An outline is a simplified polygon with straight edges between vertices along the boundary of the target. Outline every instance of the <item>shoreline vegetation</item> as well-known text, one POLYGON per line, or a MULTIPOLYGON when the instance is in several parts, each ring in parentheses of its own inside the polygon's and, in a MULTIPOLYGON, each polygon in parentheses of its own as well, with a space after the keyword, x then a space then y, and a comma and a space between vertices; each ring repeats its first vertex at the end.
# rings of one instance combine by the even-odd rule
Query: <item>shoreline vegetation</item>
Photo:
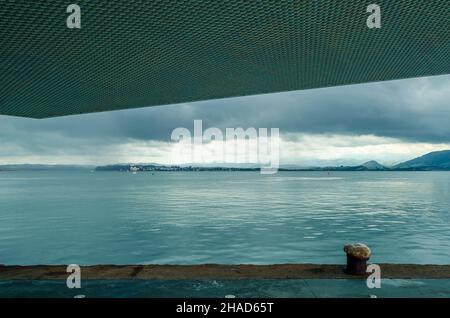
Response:
MULTIPOLYGON (((34 164, 20 164, 0 165, 0 172, 5 171, 44 171, 53 170, 57 171, 78 170, 88 170, 100 172, 105 171, 130 172, 158 172, 173 171, 177 172, 202 171, 252 171, 259 172, 261 168, 259 166, 250 164, 235 164, 231 165, 227 164, 192 165, 165 165, 153 163, 151 164, 136 164, 128 163, 126 164, 116 164, 100 166, 78 165, 56 165, 34 164)), ((360 165, 348 166, 302 167, 292 165, 279 167, 277 171, 321 171, 325 172, 344 171, 450 171, 450 150, 432 152, 417 158, 388 167, 381 164, 376 161, 369 161, 360 165)))

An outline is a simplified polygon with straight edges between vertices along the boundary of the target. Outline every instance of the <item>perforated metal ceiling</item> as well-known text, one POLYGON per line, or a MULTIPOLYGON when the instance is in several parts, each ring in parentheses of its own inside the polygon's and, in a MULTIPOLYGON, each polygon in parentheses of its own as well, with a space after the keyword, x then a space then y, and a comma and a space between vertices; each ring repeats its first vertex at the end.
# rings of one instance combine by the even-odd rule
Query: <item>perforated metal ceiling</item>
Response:
POLYGON ((56 0, 0 0, 0 114, 41 118, 46 117, 255 94, 450 73, 450 1, 446 0, 300 0, 296 1, 198 0, 133 1, 127 0, 73 0, 69 2, 56 0), (382 28, 377 30, 366 27, 366 7, 373 1, 382 7, 382 28), (66 24, 66 6, 74 2, 81 6, 81 29, 67 29, 66 24))

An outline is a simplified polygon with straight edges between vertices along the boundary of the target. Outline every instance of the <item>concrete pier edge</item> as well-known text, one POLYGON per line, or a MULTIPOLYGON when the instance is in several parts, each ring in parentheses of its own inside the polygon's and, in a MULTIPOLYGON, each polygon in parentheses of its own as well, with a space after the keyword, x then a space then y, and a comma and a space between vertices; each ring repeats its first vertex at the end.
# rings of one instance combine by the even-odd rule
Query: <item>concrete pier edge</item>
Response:
MULTIPOLYGON (((82 279, 108 279, 113 280, 132 279, 155 280, 193 280, 216 279, 228 280, 239 279, 365 279, 369 274, 361 276, 345 274, 345 265, 327 264, 290 264, 256 265, 247 264, 237 265, 209 264, 199 265, 102 265, 80 266, 82 279)), ((388 279, 450 279, 450 265, 391 264, 378 264, 381 269, 381 278, 388 279)), ((34 265, 28 266, 0 265, 0 280, 54 280, 67 279, 70 273, 66 271, 68 265, 34 265)))

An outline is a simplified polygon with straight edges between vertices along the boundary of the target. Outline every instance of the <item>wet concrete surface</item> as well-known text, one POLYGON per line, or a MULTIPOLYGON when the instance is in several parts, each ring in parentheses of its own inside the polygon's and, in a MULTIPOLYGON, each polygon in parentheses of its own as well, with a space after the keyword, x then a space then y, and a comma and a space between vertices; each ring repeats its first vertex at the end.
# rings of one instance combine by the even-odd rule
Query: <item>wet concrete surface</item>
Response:
MULTIPOLYGON (((365 276, 354 276, 345 274, 343 265, 303 264, 250 265, 232 265, 205 264, 201 265, 105 265, 81 266, 82 277, 87 280, 96 279, 104 279, 119 280, 123 279, 166 280, 173 280, 220 279, 224 280, 243 279, 365 279, 365 276)), ((450 279, 450 265, 427 265, 405 264, 379 264, 382 278, 391 279, 450 279)), ((7 266, 0 266, 0 280, 53 280, 66 279, 68 275, 66 265, 7 266)))

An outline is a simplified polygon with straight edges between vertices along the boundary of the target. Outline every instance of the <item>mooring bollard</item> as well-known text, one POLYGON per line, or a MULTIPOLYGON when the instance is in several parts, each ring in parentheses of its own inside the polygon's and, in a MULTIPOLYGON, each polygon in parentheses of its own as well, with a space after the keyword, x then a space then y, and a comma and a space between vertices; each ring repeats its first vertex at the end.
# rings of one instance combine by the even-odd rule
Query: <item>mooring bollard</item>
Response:
POLYGON ((371 255, 371 250, 367 245, 360 243, 355 243, 351 244, 345 244, 344 249, 347 255, 347 263, 345 271, 347 274, 354 275, 366 275, 367 263, 371 255))

